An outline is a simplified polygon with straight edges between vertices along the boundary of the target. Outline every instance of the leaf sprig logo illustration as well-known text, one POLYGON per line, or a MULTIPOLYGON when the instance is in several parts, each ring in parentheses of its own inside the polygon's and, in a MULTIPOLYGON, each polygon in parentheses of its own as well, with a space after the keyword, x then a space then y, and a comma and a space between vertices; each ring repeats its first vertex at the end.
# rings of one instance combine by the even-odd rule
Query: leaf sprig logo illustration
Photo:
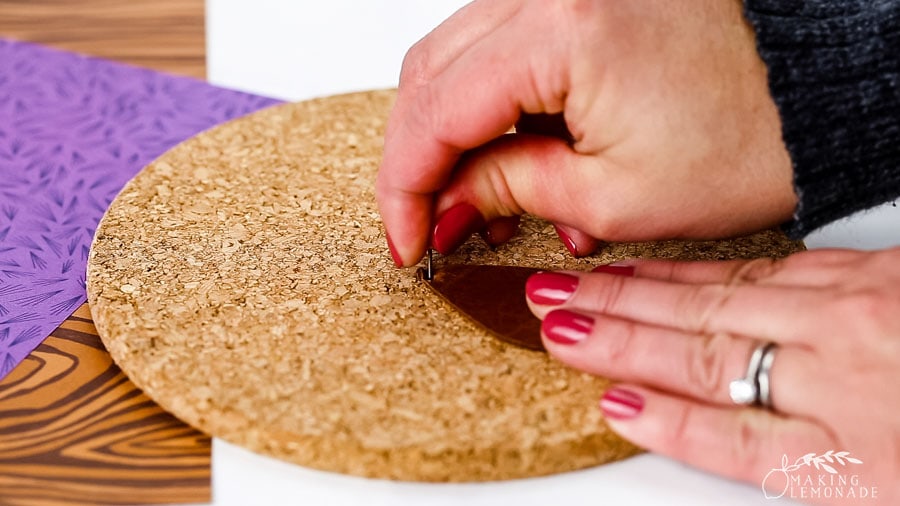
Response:
POLYGON ((837 452, 832 449, 820 455, 813 453, 808 453, 798 458, 793 464, 789 464, 787 454, 783 455, 780 468, 773 468, 764 478, 762 484, 762 489, 766 498, 771 499, 775 499, 783 497, 787 491, 790 484, 789 473, 797 470, 804 466, 808 467, 812 466, 819 470, 823 470, 830 474, 839 474, 834 465, 846 466, 850 464, 862 464, 863 462, 857 458, 851 457, 849 451, 843 451, 837 452), (780 494, 774 495, 767 491, 766 486, 769 479, 778 472, 785 478, 785 484, 783 489, 780 494))

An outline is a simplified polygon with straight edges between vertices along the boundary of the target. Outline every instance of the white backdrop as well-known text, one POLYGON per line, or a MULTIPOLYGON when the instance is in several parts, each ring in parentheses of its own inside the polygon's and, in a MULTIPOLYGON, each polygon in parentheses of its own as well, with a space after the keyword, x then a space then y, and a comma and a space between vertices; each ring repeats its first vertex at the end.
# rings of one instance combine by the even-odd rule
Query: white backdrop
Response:
MULTIPOLYGON (((208 73, 211 83, 288 100, 297 100, 352 91, 395 86, 402 59, 408 47, 466 2, 458 0, 207 0, 208 73)), ((739 484, 697 471, 659 456, 646 455, 607 466, 545 478, 482 484, 436 485, 369 480, 310 470, 259 456, 216 439, 213 457, 215 505, 312 504, 433 505, 465 503, 469 506, 503 504, 537 505, 564 504, 568 506, 609 504, 728 505, 770 504, 756 486, 739 484)), ((807 238, 809 247, 833 246, 871 248, 900 245, 900 209, 888 205, 833 225, 807 238)))
POLYGON ((467 2, 457 0, 207 0, 208 75, 211 82, 288 100, 297 100, 352 91, 395 86, 404 54, 410 46, 467 2))

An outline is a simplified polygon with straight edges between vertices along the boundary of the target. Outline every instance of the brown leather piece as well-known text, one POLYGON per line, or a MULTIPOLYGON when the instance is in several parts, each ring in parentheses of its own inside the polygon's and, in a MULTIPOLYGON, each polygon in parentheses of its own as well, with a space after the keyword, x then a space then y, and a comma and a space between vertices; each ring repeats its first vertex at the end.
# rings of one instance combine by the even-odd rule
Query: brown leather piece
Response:
POLYGON ((426 280, 421 269, 418 274, 420 280, 424 281, 435 293, 499 340, 521 347, 534 350, 544 351, 540 333, 541 322, 529 310, 525 296, 525 285, 528 277, 541 270, 534 268, 487 265, 444 265, 435 270, 432 281, 426 280))

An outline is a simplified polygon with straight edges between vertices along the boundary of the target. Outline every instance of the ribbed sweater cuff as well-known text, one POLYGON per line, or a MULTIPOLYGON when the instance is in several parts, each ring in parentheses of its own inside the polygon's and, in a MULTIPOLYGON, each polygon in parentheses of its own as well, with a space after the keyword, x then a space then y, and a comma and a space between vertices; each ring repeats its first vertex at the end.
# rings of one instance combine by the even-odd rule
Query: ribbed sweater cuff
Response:
POLYGON ((783 138, 794 164, 794 186, 800 200, 793 219, 783 226, 790 236, 798 238, 825 224, 858 211, 900 196, 900 0, 745 0, 745 15, 755 29, 759 53, 768 67, 770 91, 780 112, 783 128, 783 138))

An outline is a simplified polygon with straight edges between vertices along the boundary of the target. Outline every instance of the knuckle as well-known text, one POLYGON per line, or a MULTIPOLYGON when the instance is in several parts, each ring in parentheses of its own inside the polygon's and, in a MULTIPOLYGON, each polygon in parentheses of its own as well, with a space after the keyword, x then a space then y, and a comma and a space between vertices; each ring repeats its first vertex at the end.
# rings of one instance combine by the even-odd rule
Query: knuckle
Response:
POLYGON ((614 324, 598 325, 597 328, 605 328, 611 330, 611 334, 602 339, 603 346, 599 347, 599 355, 598 359, 608 364, 626 365, 635 361, 636 356, 634 352, 634 347, 639 329, 638 325, 632 321, 622 320, 614 324))
POLYGON ((709 334, 710 321, 717 311, 726 303, 733 289, 732 285, 696 285, 688 288, 681 293, 673 306, 673 310, 675 310, 674 321, 684 321, 683 327, 687 330, 701 334, 709 334))
MULTIPOLYGON (((846 322, 857 328, 863 323, 876 329, 887 325, 896 319, 897 308, 898 304, 894 303, 889 295, 883 293, 879 290, 867 289, 846 294, 838 298, 835 303, 835 314, 839 315, 838 321, 846 322)), ((874 335, 878 332, 862 331, 860 336, 856 338, 864 338, 868 335, 874 335)))
POLYGON ((605 276, 601 278, 603 284, 602 288, 593 291, 591 302, 596 312, 601 313, 616 314, 616 310, 619 305, 619 301, 623 296, 625 288, 626 278, 622 276, 605 276))
POLYGON ((412 109, 404 118, 407 124, 407 129, 411 132, 417 132, 423 135, 436 135, 444 131, 444 124, 448 120, 444 116, 440 97, 433 86, 425 85, 416 90, 412 109))
POLYGON ((402 87, 412 86, 417 87, 427 83, 433 76, 433 71, 430 64, 431 59, 429 56, 429 44, 426 39, 422 39, 413 45, 406 54, 402 63, 399 81, 402 87))
POLYGON ((733 433, 729 450, 731 459, 734 464, 738 476, 752 476, 758 473, 761 466, 770 464, 761 460, 763 435, 769 432, 759 425, 766 419, 753 410, 741 410, 736 419, 737 429, 733 433))
POLYGON ((773 277, 783 268, 783 262, 779 260, 771 258, 757 258, 749 261, 740 265, 731 275, 728 282, 730 284, 743 284, 752 283, 773 277))
POLYGON ((509 166, 504 155, 511 146, 507 141, 507 135, 481 147, 462 154, 457 164, 453 180, 445 190, 445 194, 456 192, 465 193, 465 198, 472 198, 471 191, 476 188, 475 197, 482 205, 488 206, 487 212, 491 215, 485 217, 490 219, 501 216, 519 216, 526 212, 524 206, 520 202, 521 186, 514 188, 507 173, 509 166))
POLYGON ((771 468, 769 449, 773 443, 770 439, 774 438, 772 416, 755 410, 740 410, 732 420, 729 416, 728 422, 710 426, 711 419, 701 414, 701 410, 706 410, 710 408, 694 403, 680 403, 679 410, 672 414, 670 428, 663 437, 661 443, 677 457, 685 459, 696 458, 695 449, 690 444, 699 437, 703 439, 714 437, 722 443, 717 446, 718 454, 716 460, 727 462, 726 467, 720 469, 724 474, 745 479, 758 476, 761 469, 771 468), (698 427, 707 427, 711 433, 698 434, 698 427))
POLYGON ((524 214, 524 209, 518 202, 515 194, 506 176, 503 166, 497 158, 489 156, 490 160, 487 167, 486 176, 488 178, 490 191, 493 192, 494 200, 498 207, 498 212, 503 215, 507 216, 524 214))
POLYGON ((700 399, 721 399, 727 390, 723 382, 726 377, 726 368, 727 358, 733 343, 731 337, 726 334, 717 334, 710 336, 704 336, 699 343, 691 347, 687 357, 686 371, 688 376, 689 386, 700 399))
MULTIPOLYGON (((597 212, 590 218, 591 230, 585 230, 594 236, 610 240, 627 237, 635 222, 638 217, 628 214, 621 210, 601 210, 602 206, 598 207, 593 199, 588 193, 584 195, 588 200, 580 202, 578 206, 579 209, 597 209, 597 212)), ((568 190, 568 195, 578 195, 585 192, 580 192, 576 189, 568 190)))
POLYGON ((609 0, 571 0, 557 1, 544 1, 544 8, 551 8, 557 17, 557 21, 562 21, 567 22, 566 27, 583 21, 599 11, 603 11, 604 5, 609 0))
POLYGON ((692 439, 690 434, 691 428, 695 425, 694 421, 696 417, 696 406, 692 403, 680 403, 679 409, 674 415, 672 420, 671 429, 664 438, 663 445, 667 448, 676 449, 685 447, 685 443, 692 439))
POLYGON ((505 154, 516 147, 509 141, 510 136, 502 136, 484 147, 489 149, 476 149, 464 155, 458 165, 458 175, 454 179, 479 178, 472 187, 484 192, 482 199, 496 206, 495 212, 504 216, 511 216, 524 214, 525 210, 518 200, 519 188, 514 188, 507 175, 507 166, 503 163, 507 158, 505 154))

